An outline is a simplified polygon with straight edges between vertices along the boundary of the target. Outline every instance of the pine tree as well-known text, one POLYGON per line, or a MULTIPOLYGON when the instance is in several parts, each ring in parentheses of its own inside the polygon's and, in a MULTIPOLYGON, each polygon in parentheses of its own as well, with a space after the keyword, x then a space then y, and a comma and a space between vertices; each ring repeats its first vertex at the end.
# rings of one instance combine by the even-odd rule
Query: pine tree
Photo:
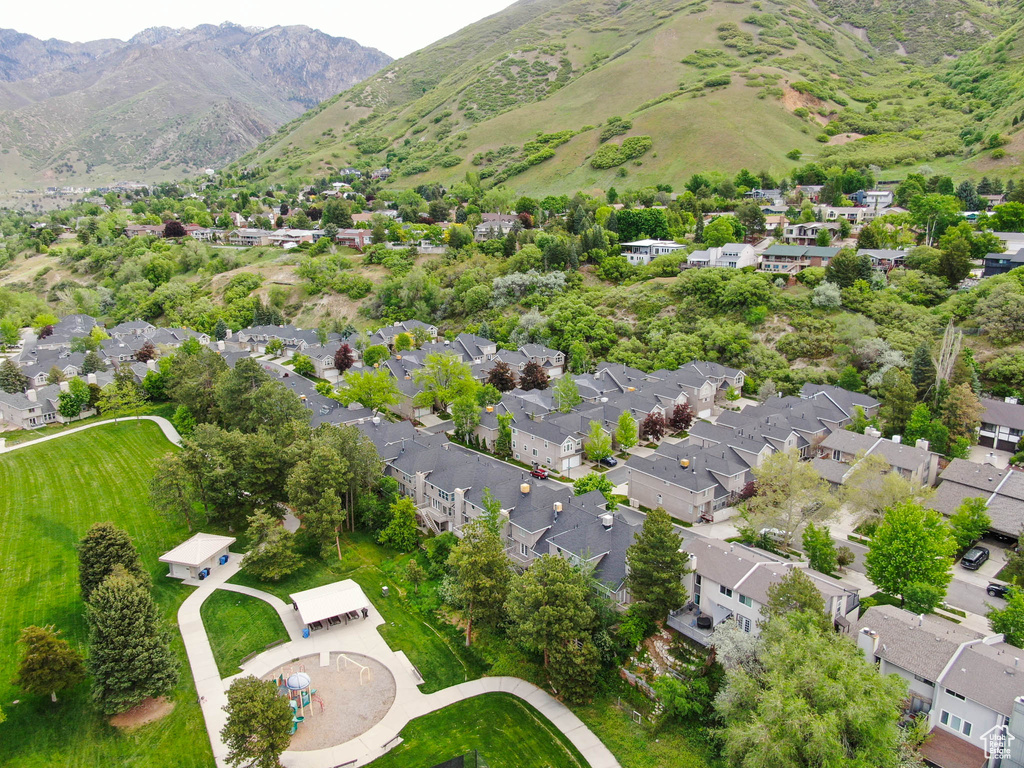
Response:
POLYGON ((152 598, 147 583, 139 580, 119 565, 93 591, 86 609, 90 651, 88 665, 93 681, 93 697, 104 714, 114 714, 132 708, 147 698, 164 695, 174 688, 178 676, 177 661, 170 644, 170 634, 163 625, 159 611, 152 598))
POLYGON ((588 637, 595 613, 589 603, 589 587, 583 575, 567 560, 553 554, 545 554, 535 560, 528 570, 513 581, 505 610, 512 622, 514 635, 527 646, 543 653, 545 668, 549 664, 551 648, 588 637))
POLYGON ((88 603, 94 590, 111 574, 116 566, 120 565, 131 575, 148 585, 149 576, 129 535, 109 522, 94 523, 78 545, 80 587, 83 600, 88 603))
MULTIPOLYGON (((492 627, 497 625, 504 616, 503 608, 508 595, 512 573, 500 534, 489 522, 487 518, 479 517, 463 526, 463 537, 450 553, 447 562, 459 595, 465 607, 463 613, 466 620, 466 646, 471 645, 474 623, 492 627)), ((489 492, 485 488, 485 497, 489 492)))
POLYGON ((678 550, 683 540, 674 531, 671 517, 662 509, 658 508, 648 513, 640 532, 627 550, 626 559, 628 566, 626 585, 638 610, 652 621, 663 621, 670 611, 680 608, 687 602, 687 592, 681 580, 687 569, 688 556, 678 550))
POLYGON ((214 330, 214 339, 218 341, 225 340, 230 329, 227 324, 223 319, 219 319, 216 324, 214 330))
POLYGON ((923 398, 935 383, 936 370, 931 356, 931 352, 928 344, 924 342, 917 347, 913 355, 911 369, 911 380, 917 391, 918 397, 923 398))
POLYGON ((9 359, 5 359, 0 365, 0 390, 9 393, 21 393, 25 391, 28 386, 29 379, 13 361, 9 359))
POLYGON ((262 581, 277 581, 295 571, 303 565, 303 558, 294 550, 294 535, 283 526, 280 521, 262 510, 258 511, 249 518, 248 535, 251 543, 250 548, 243 561, 241 568, 262 581))
POLYGON ((57 692, 77 686, 85 677, 85 667, 81 655, 59 636, 60 632, 51 626, 46 627, 30 626, 23 629, 18 642, 23 648, 23 653, 13 685, 29 693, 39 695, 49 694, 53 702, 57 702, 57 692))
POLYGON ((892 368, 884 374, 880 390, 882 405, 879 413, 889 435, 901 434, 904 430, 917 401, 917 392, 909 375, 898 369, 892 368))

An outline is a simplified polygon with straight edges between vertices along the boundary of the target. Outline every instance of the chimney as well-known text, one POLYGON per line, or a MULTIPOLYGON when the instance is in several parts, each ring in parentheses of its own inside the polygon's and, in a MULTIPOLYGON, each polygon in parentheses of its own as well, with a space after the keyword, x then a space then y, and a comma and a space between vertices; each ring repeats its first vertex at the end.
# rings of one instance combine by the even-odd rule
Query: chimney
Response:
POLYGON ((95 373, 90 373, 86 375, 86 384, 98 384, 97 377, 95 373))
POLYGON ((891 439, 894 444, 901 444, 902 439, 900 435, 893 435, 891 439))
POLYGON ((930 444, 928 440, 923 438, 919 439, 915 442, 915 447, 926 451, 930 450, 930 444))
POLYGON ((858 634, 857 641, 858 648, 868 657, 868 661, 874 661, 874 656, 878 648, 879 642, 879 637, 877 633, 866 627, 861 629, 860 633, 858 634))
POLYGON ((222 352, 225 348, 225 344, 224 340, 218 340, 217 343, 217 349, 222 352))
POLYGON ((37 393, 35 389, 28 389, 25 394, 29 401, 33 402, 37 402, 37 393))
POLYGON ((881 437, 881 432, 877 429, 870 426, 865 428, 865 436, 876 438, 881 437))
POLYGON ((69 382, 65 381, 59 382, 59 387, 61 392, 69 392, 70 390, 69 386, 69 382))
POLYGON ((614 518, 612 514, 605 514, 600 517, 603 527, 607 530, 612 527, 614 518))

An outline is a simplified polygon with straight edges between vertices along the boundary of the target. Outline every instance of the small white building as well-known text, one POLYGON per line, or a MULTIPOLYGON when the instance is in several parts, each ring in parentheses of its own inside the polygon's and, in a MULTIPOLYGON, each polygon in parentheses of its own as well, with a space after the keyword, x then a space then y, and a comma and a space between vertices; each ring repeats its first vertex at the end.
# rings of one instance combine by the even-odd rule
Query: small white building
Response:
POLYGON ((198 533, 160 557, 159 561, 169 564, 169 576, 173 578, 190 579, 203 579, 216 565, 222 565, 228 561, 230 547, 237 540, 232 537, 205 533, 198 533))
POLYGON ((362 613, 364 619, 372 606, 360 587, 356 582, 350 579, 340 581, 296 593, 290 595, 294 609, 298 612, 301 622, 312 629, 322 629, 324 621, 329 626, 340 623, 342 619, 358 618, 362 613))
POLYGON ((687 260, 686 267, 719 267, 740 269, 746 267, 757 267, 759 263, 759 258, 757 253, 751 245, 742 243, 727 243, 720 247, 715 247, 696 251, 690 254, 687 260))
POLYGON ((629 262, 634 265, 647 265, 655 258, 661 255, 672 253, 686 247, 673 241, 650 239, 644 239, 622 244, 622 255, 626 256, 629 262))

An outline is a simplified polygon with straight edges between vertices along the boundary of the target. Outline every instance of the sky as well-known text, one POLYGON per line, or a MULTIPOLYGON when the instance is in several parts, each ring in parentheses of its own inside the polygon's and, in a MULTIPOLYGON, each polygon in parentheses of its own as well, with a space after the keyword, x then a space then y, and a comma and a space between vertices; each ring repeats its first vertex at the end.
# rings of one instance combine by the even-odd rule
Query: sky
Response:
POLYGON ((512 0, 374 0, 359 2, 352 0, 301 0, 294 2, 271 0, 178 0, 164 3, 141 3, 136 0, 100 0, 91 4, 80 0, 47 0, 38 4, 22 2, 5 3, 0 25, 43 39, 54 38, 76 42, 107 38, 127 39, 145 28, 160 26, 179 28, 230 21, 244 26, 307 25, 334 36, 350 38, 365 46, 376 48, 397 59, 423 47, 511 4, 512 0))

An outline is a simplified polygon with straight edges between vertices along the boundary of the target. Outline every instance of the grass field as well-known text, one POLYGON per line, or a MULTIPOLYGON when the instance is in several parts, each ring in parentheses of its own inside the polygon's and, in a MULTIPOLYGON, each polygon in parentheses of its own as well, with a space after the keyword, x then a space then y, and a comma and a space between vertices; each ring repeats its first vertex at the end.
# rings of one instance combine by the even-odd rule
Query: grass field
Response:
POLYGON ((460 641, 461 635, 451 627, 435 623, 428 614, 415 610, 413 596, 405 594, 395 574, 407 564, 412 555, 398 555, 393 558, 367 535, 358 532, 343 538, 343 560, 309 560, 308 566, 277 583, 269 584, 257 581, 243 572, 235 576, 231 581, 271 592, 287 601, 289 594, 346 578, 357 581, 387 622, 381 629, 381 634, 393 649, 404 651, 426 681, 419 689, 428 693, 482 676, 484 670, 478 658, 467 653, 460 641), (389 588, 389 597, 382 598, 380 588, 386 584, 389 588))
POLYGON ((202 619, 222 678, 239 673, 239 662, 252 653, 264 650, 268 644, 288 639, 288 634, 274 608, 264 601, 254 597, 224 590, 218 590, 205 600, 201 608, 202 619))
POLYGON ((490 768, 584 768, 589 765, 568 740, 531 706, 508 694, 492 693, 460 702, 410 722, 401 732, 403 743, 371 764, 375 768, 409 768, 434 765, 477 749, 490 768))
POLYGON ((64 694, 56 706, 46 697, 26 696, 9 684, 17 663, 16 639, 22 626, 55 624, 74 645, 82 649, 87 632, 78 590, 75 544, 93 522, 109 520, 129 531, 154 577, 154 593, 168 622, 174 622, 176 610, 191 590, 165 577, 165 568, 156 557, 188 536, 186 529, 159 516, 147 505, 148 489, 154 464, 171 446, 152 422, 129 422, 101 427, 0 456, 0 563, 0 701, 8 720, 0 726, 0 764, 8 768, 124 766, 143 768, 208 768, 214 763, 177 628, 174 646, 182 666, 182 680, 172 695, 176 709, 161 721, 122 735, 91 708, 87 682, 64 694))

